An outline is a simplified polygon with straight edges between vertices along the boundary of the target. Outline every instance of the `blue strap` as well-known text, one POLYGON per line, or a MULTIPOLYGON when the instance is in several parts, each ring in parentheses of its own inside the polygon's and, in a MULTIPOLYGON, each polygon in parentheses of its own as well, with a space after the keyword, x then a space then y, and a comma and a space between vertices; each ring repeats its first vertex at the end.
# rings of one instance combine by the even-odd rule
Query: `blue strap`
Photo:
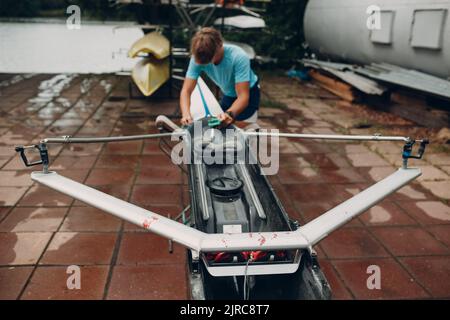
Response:
POLYGON ((201 98, 205 112, 205 117, 210 116, 208 115, 213 115, 210 112, 204 97, 200 86, 198 82, 197 84, 197 88, 198 87, 201 98))

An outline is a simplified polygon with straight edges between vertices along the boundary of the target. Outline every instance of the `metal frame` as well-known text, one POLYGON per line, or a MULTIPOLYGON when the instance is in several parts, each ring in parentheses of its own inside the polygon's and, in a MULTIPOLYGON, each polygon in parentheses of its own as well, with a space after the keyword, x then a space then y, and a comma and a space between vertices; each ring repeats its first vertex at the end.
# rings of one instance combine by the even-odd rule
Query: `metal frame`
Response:
MULTIPOLYGON (((193 256, 200 257, 200 253, 223 251, 284 250, 304 249, 313 252, 312 247, 331 233, 388 196, 421 175, 420 169, 407 167, 407 159, 412 158, 422 158, 428 140, 416 140, 406 137, 384 136, 376 135, 370 136, 298 134, 257 131, 259 132, 238 130, 238 134, 245 138, 256 136, 272 136, 292 138, 341 140, 376 141, 401 141, 405 142, 403 150, 403 167, 385 178, 294 231, 229 234, 208 234, 154 212, 144 209, 48 170, 49 163, 46 145, 52 143, 96 143, 157 138, 165 138, 174 135, 189 145, 189 139, 183 139, 188 132, 181 129, 166 117, 160 115, 155 122, 160 130, 171 131, 154 134, 116 137, 74 138, 68 136, 44 139, 37 145, 16 148, 27 166, 43 164, 43 172, 32 172, 31 177, 34 181, 65 194, 131 223, 137 225, 191 249, 193 256), (41 160, 29 164, 24 151, 29 148, 39 149, 41 160), (416 141, 420 143, 418 154, 412 156, 412 148, 416 141)), ((214 276, 278 274, 297 272, 302 254, 298 254, 293 263, 284 263, 267 265, 229 266, 212 267, 205 263, 210 274, 214 276)), ((206 208, 202 208, 204 219, 210 218, 206 208)), ((258 212, 262 218, 266 216, 264 211, 258 212)), ((252 181, 246 181, 249 187, 252 181)))
POLYGON ((176 242, 198 252, 267 250, 290 249, 310 249, 329 234, 358 215, 379 202, 392 193, 421 175, 420 169, 416 168, 398 169, 392 174, 308 223, 302 226, 298 230, 290 232, 274 232, 230 234, 207 234, 182 224, 151 211, 139 207, 82 184, 53 172, 46 173, 40 172, 33 172, 30 177, 37 182, 95 207, 110 213, 118 217, 176 242))

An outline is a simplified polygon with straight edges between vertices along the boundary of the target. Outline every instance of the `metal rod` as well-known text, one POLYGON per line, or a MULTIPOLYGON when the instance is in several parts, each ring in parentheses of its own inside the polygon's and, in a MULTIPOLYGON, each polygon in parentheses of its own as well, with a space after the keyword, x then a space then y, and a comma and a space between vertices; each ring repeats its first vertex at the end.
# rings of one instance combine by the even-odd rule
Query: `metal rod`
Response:
MULTIPOLYGON (((303 134, 291 133, 269 132, 242 132, 248 136, 265 136, 282 137, 291 138, 314 139, 342 140, 348 140, 371 141, 400 141, 407 142, 412 140, 409 137, 393 136, 369 135, 338 135, 316 134, 303 134)), ((415 141, 419 142, 422 140, 417 140, 415 141)))
POLYGON ((200 198, 202 214, 203 218, 205 221, 209 219, 210 218, 209 213, 207 199, 206 194, 206 190, 205 185, 206 181, 204 177, 203 169, 201 164, 194 164, 194 166, 197 172, 199 183, 200 198))
POLYGON ((266 215, 263 207, 258 196, 258 194, 255 189, 246 167, 245 164, 238 164, 242 174, 242 177, 244 180, 245 185, 248 189, 258 215, 261 219, 266 219, 266 215))
POLYGON ((48 138, 41 140, 41 143, 49 144, 53 143, 57 144, 58 143, 94 143, 113 142, 130 141, 134 140, 147 139, 169 137, 175 135, 183 136, 186 133, 182 132, 170 132, 168 133, 162 133, 139 135, 122 136, 102 137, 88 137, 82 138, 84 137, 75 138, 77 137, 64 136, 56 138, 48 138))

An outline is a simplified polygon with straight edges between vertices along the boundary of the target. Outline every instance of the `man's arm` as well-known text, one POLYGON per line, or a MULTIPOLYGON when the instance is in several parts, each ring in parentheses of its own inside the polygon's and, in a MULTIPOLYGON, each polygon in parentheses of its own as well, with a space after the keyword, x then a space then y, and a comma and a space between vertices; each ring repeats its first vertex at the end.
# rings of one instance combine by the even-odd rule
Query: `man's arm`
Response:
POLYGON ((180 95, 180 107, 182 116, 181 121, 182 125, 186 125, 192 122, 193 120, 190 113, 190 100, 192 93, 194 90, 197 83, 197 80, 189 78, 185 78, 182 89, 180 95))
MULTIPOLYGON (((235 87, 237 98, 232 105, 227 111, 231 111, 235 119, 239 114, 245 110, 249 103, 250 91, 250 86, 248 81, 236 83, 235 87)), ((234 120, 230 115, 224 113, 218 116, 218 117, 222 122, 223 125, 226 126, 230 125, 234 120)))

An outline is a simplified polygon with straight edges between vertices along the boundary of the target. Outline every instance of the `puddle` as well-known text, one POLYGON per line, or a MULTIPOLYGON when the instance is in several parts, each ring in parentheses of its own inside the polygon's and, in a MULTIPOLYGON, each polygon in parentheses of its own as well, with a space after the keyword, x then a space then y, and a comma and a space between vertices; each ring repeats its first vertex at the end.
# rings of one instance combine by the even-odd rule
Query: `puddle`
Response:
POLYGON ((55 99, 52 105, 48 105, 49 109, 55 109, 61 106, 67 106, 68 101, 67 101, 62 98, 58 97, 64 89, 68 87, 72 80, 78 76, 75 74, 58 74, 49 79, 44 81, 40 83, 39 87, 39 91, 36 97, 29 99, 29 101, 31 104, 27 109, 28 113, 29 112, 37 111, 51 102, 55 99))
POLYGON ((112 84, 106 80, 102 80, 101 79, 100 84, 104 89, 106 94, 110 92, 112 88, 112 84))
POLYGON ((380 206, 375 206, 370 209, 370 223, 381 223, 389 221, 392 217, 390 213, 387 210, 380 206))
POLYGON ((62 233, 59 233, 57 238, 56 236, 53 241, 50 244, 47 250, 48 251, 55 251, 59 250, 62 246, 66 244, 70 241, 76 236, 78 235, 78 233, 72 232, 66 232, 62 233))
POLYGON ((450 221, 450 208, 447 206, 439 202, 429 201, 425 201, 421 202, 417 202, 416 205, 429 216, 432 218, 437 219, 443 221, 450 221))
POLYGON ((15 84, 22 81, 23 80, 28 79, 36 75, 33 73, 29 74, 16 75, 9 79, 1 81, 0 84, 0 88, 5 87, 7 87, 13 84, 15 84))
POLYGON ((405 186, 400 189, 397 192, 406 196, 412 199, 421 200, 422 200, 426 199, 426 195, 423 193, 415 190, 410 186, 405 186))

